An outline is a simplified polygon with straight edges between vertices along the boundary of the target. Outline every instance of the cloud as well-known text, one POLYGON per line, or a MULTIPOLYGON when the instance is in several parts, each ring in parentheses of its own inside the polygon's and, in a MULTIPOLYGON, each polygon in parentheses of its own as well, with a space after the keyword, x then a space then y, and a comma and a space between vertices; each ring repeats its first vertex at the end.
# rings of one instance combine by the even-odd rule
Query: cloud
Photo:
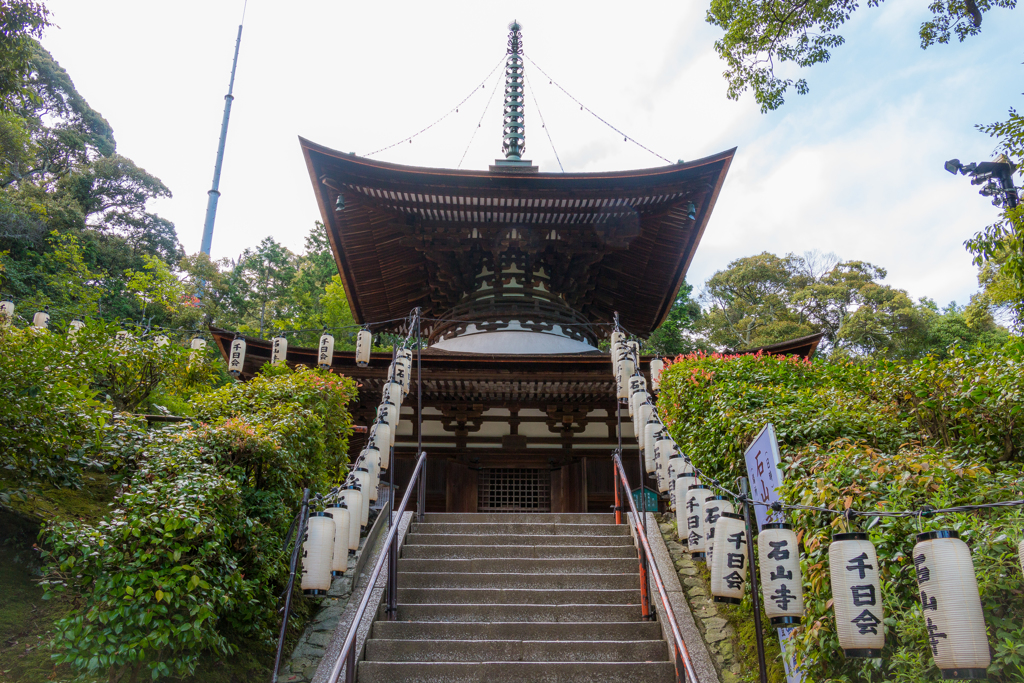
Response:
MULTIPOLYGON (((521 2, 512 18, 506 6, 473 2, 341 4, 317 0, 279 7, 253 0, 246 18, 214 240, 214 257, 233 256, 270 235, 296 251, 319 212, 296 138, 300 135, 334 148, 364 154, 417 132, 473 92, 464 107, 427 132, 378 156, 383 160, 422 166, 455 167, 472 138, 463 168, 486 168, 501 152, 501 91, 476 130, 494 81, 474 90, 504 53, 506 25, 514 17, 522 22, 527 53, 561 85, 609 122, 668 159, 694 159, 737 146, 739 152, 687 279, 698 285, 732 259, 766 250, 782 253, 817 249, 871 261, 890 270, 889 281, 917 296, 964 301, 977 285, 962 241, 995 217, 992 208, 966 181, 943 172, 943 159, 981 160, 991 152, 992 142, 975 132, 972 124, 998 120, 1021 98, 1004 84, 1019 82, 1017 23, 996 20, 1022 16, 1005 12, 987 17, 984 33, 965 44, 919 50, 916 28, 928 10, 903 4, 860 9, 842 30, 849 42, 834 52, 832 61, 800 74, 810 79, 811 95, 792 96, 781 111, 762 116, 749 93, 736 102, 725 99, 724 65, 712 48, 721 31, 704 22, 704 6, 674 2, 590 2, 583 13, 575 3, 521 2)), ((175 197, 157 203, 157 211, 174 221, 188 251, 198 249, 241 3, 186 0, 164 5, 120 0, 49 0, 57 25, 44 40, 91 104, 111 121, 122 152, 169 184, 175 197), (99 35, 117 35, 117 41, 95 40, 99 35)), ((649 167, 664 163, 591 117, 528 64, 528 77, 566 171, 595 171, 649 167)), ((558 166, 534 107, 527 107, 528 152, 547 172, 558 166)))

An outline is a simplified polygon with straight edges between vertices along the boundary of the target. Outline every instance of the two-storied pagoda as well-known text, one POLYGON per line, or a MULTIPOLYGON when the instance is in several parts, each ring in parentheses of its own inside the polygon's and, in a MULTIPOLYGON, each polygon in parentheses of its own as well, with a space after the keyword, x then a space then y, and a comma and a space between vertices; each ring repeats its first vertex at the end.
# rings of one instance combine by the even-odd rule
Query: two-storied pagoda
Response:
MULTIPOLYGON (((300 140, 319 207, 355 319, 379 331, 401 332, 411 309, 419 306, 429 347, 422 352, 423 446, 428 453, 426 509, 432 511, 607 511, 613 500, 611 453, 617 443, 617 403, 610 356, 597 350, 599 341, 609 335, 616 311, 624 330, 644 338, 665 320, 710 217, 735 150, 691 162, 635 171, 596 173, 542 173, 523 157, 525 150, 523 64, 520 25, 511 24, 506 67, 503 157, 485 171, 430 169, 378 162, 300 140)), ((374 353, 367 368, 356 367, 352 353, 335 353, 334 368, 362 383, 354 415, 357 424, 371 424, 392 354, 374 353)), ((419 435, 411 401, 406 404, 396 440, 396 483, 402 487, 410 475, 419 435)), ((244 374, 256 372, 270 357, 269 343, 249 339, 244 374)), ((632 481, 640 481, 631 421, 622 419, 625 460, 633 466, 632 481)), ((316 349, 291 348, 288 363, 316 365, 316 349)), ((225 353, 233 335, 219 330, 214 332, 225 353)), ((361 450, 365 437, 355 436, 351 455, 361 450)))

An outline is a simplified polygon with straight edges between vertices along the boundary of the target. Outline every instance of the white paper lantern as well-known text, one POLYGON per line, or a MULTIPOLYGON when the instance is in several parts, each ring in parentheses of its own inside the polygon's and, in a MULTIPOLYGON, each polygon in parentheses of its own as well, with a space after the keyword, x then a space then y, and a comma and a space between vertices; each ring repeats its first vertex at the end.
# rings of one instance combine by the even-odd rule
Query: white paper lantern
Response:
POLYGON ((335 526, 332 516, 325 512, 310 513, 303 542, 301 588, 305 595, 325 595, 330 588, 335 535, 335 526))
POLYGON ((349 512, 344 502, 340 502, 334 505, 328 506, 326 511, 331 514, 335 524, 335 536, 331 572, 332 576, 340 576, 347 572, 349 552, 349 531, 350 527, 349 512))
POLYGON ((634 374, 628 379, 631 397, 640 392, 646 392, 647 388, 646 378, 641 374, 634 374))
POLYGON ((407 350, 403 352, 399 352, 397 359, 401 367, 404 368, 404 373, 405 379, 402 385, 404 394, 409 395, 413 373, 412 372, 412 352, 407 350))
POLYGON ((656 391, 660 389, 661 377, 665 365, 663 360, 658 358, 650 360, 650 366, 651 382, 652 388, 656 391))
POLYGON ((744 518, 739 514, 723 512, 715 524, 715 549, 710 570, 711 575, 710 579, 713 601, 732 604, 737 604, 741 602, 744 594, 747 570, 747 542, 744 518))
POLYGON ((618 345, 625 341, 625 334, 618 330, 613 330, 610 337, 612 345, 618 345))
POLYGON ((190 348, 193 350, 200 351, 206 349, 207 343, 205 339, 201 337, 194 337, 190 343, 190 348))
POLYGON ((371 504, 376 501, 380 478, 380 469, 379 452, 375 449, 372 451, 373 457, 371 457, 371 451, 365 449, 361 454, 358 462, 367 470, 370 476, 368 486, 365 490, 369 495, 369 500, 371 504))
POLYGON ((854 658, 881 658, 885 639, 883 624, 884 617, 876 551, 865 532, 835 534, 829 548, 830 577, 838 638, 846 656, 854 658))
POLYGON ((919 587, 922 610, 927 630, 927 639, 936 665, 943 673, 943 679, 987 679, 986 671, 991 661, 985 621, 970 550, 954 530, 938 530, 918 534, 912 557, 919 587))
POLYGON ((228 365, 229 373, 237 377, 241 373, 244 366, 244 362, 246 353, 246 342, 240 337, 233 340, 231 345, 228 365))
POLYGON ((68 334, 72 336, 76 335, 79 331, 85 327, 85 323, 83 321, 76 319, 72 319, 69 324, 68 334))
POLYGON ((389 453, 394 444, 393 433, 389 426, 386 423, 377 421, 371 429, 371 434, 370 438, 375 446, 380 451, 383 460, 385 451, 389 453))
POLYGON ((733 504, 727 497, 716 495, 707 497, 702 506, 702 513, 705 536, 705 548, 707 565, 710 570, 713 559, 715 538, 717 522, 724 512, 732 513, 736 511, 733 504))
POLYGON ((159 335, 153 338, 155 346, 159 347, 163 347, 169 343, 169 338, 164 335, 159 335))
POLYGON ((646 424, 646 419, 649 415, 649 410, 643 410, 644 406, 649 406, 650 395, 645 391, 641 391, 633 394, 630 400, 630 404, 632 407, 631 415, 633 420, 634 434, 636 434, 640 425, 646 424), (643 414, 643 422, 640 421, 643 414))
POLYGON ((397 358, 389 367, 387 376, 393 382, 397 382, 401 387, 403 398, 408 392, 409 374, 403 359, 397 358))
MULTIPOLYGON (((655 436, 654 445, 654 456, 656 471, 659 463, 669 463, 675 458, 681 458, 677 446, 667 430, 663 428, 662 431, 655 436)), ((675 472, 666 470, 669 481, 675 477, 675 472)), ((671 488, 671 482, 667 485, 671 488)), ((683 471, 680 465, 679 469, 683 471)))
POLYGON ((349 534, 348 541, 350 550, 354 551, 358 550, 359 546, 361 520, 362 494, 357 484, 352 480, 347 481, 340 493, 339 497, 346 505, 350 513, 349 520, 349 534))
POLYGON ((656 440, 663 428, 663 426, 658 417, 656 411, 653 411, 644 429, 643 455, 646 473, 650 474, 656 472, 655 457, 656 459, 655 444, 656 440))
POLYGON ((382 396, 386 397, 397 406, 401 406, 405 395, 402 386, 399 382, 388 382, 383 385, 382 396))
POLYGON ((634 435, 636 436, 642 455, 644 440, 644 432, 646 425, 654 409, 653 403, 645 402, 638 405, 638 410, 634 415, 634 435))
POLYGON ((335 342, 333 335, 324 332, 320 338, 318 344, 318 366, 322 369, 327 369, 331 367, 333 363, 333 359, 335 342))
POLYGON ((33 316, 32 326, 39 329, 47 329, 50 316, 48 312, 44 311, 39 311, 33 316))
POLYGON ((625 400, 629 398, 628 378, 633 374, 635 368, 632 359, 624 358, 617 363, 616 370, 616 382, 617 390, 616 394, 618 399, 625 400))
POLYGON ((804 614, 803 589, 798 539, 790 524, 777 522, 763 524, 757 539, 760 575, 764 609, 772 625, 777 627, 790 626, 799 624, 804 614))
POLYGON ((280 335, 273 338, 272 345, 271 364, 285 364, 287 355, 288 343, 286 336, 280 335))
POLYGON ((13 319, 15 308, 15 303, 9 300, 0 301, 0 324, 8 326, 13 319))
POLYGON ((637 367, 635 363, 639 363, 640 359, 640 344, 636 341, 627 341, 624 345, 630 358, 634 361, 634 372, 637 367))
POLYGON ((685 503, 687 493, 690 487, 700 484, 694 473, 685 473, 678 476, 675 485, 675 490, 677 498, 677 504, 675 509, 675 513, 677 526, 677 537, 683 544, 688 544, 688 534, 686 528, 686 508, 685 503))
POLYGON ((360 509, 360 524, 364 527, 368 526, 370 496, 369 492, 372 484, 370 475, 365 465, 359 464, 351 474, 351 475, 357 483, 362 493, 362 505, 360 509))
POLYGON ((696 484, 689 487, 686 493, 683 512, 685 516, 685 530, 688 549, 693 559, 704 559, 706 550, 706 540, 702 520, 702 506, 707 497, 714 495, 709 486, 701 484, 696 484))
POLYGON ((669 481, 668 485, 669 509, 674 511, 676 502, 676 485, 679 475, 692 469, 682 458, 678 458, 679 463, 672 459, 669 460, 669 481))
POLYGON ((680 508, 684 501, 685 491, 688 486, 699 482, 693 480, 696 476, 689 464, 682 468, 677 466, 674 478, 670 483, 669 488, 670 509, 674 511, 677 509, 677 503, 680 508), (680 478, 685 476, 689 477, 681 481, 680 478))
POLYGON ((683 463, 683 459, 677 456, 671 459, 665 458, 661 458, 657 460, 664 465, 661 467, 662 477, 659 481, 659 493, 668 493, 672 481, 673 483, 675 479, 674 461, 678 461, 681 466, 683 463))
POLYGON ((377 417, 382 421, 386 422, 392 431, 396 428, 398 420, 400 408, 393 403, 386 397, 377 409, 377 417))
POLYGON ((363 329, 357 333, 355 358, 358 367, 366 367, 369 363, 372 346, 372 335, 369 330, 363 329))

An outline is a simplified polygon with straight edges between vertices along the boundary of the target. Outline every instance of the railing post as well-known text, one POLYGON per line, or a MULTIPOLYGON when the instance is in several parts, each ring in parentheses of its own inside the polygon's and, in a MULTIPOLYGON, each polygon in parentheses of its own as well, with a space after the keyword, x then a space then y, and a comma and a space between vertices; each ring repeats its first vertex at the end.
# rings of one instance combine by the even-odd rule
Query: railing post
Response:
POLYGON ((617 473, 615 470, 615 456, 613 453, 613 475, 614 497, 615 523, 617 525, 622 524, 622 502, 620 499, 620 491, 621 485, 618 480, 617 473))
POLYGON ((345 679, 346 683, 355 683, 356 679, 356 649, 353 643, 353 646, 349 650, 346 660, 345 671, 346 669, 346 677, 345 679))
POLYGON ((749 572, 751 579, 751 593, 760 682, 767 683, 765 652, 761 619, 761 598, 759 586, 750 515, 750 499, 748 495, 748 486, 746 477, 741 477, 738 481, 743 502, 748 556, 749 572))
POLYGON ((299 515, 298 528, 290 563, 289 579, 287 583, 282 621, 272 677, 272 683, 276 683, 284 644, 290 610, 296 568, 300 549, 305 528, 309 499, 309 488, 305 488, 299 515))
MULTIPOLYGON (((422 454, 423 421, 422 416, 422 360, 421 353, 422 349, 421 328, 421 310, 418 306, 415 310, 416 339, 417 343, 417 419, 418 423, 417 434, 418 439, 417 454, 422 454)), ((424 522, 426 491, 426 462, 424 461, 423 473, 421 471, 417 499, 417 521, 424 522)))
MULTIPOLYGON (((387 590, 387 603, 385 611, 387 619, 392 621, 397 619, 397 560, 398 544, 396 533, 393 537, 389 550, 387 590)), ((389 501, 388 505, 389 529, 400 521, 394 518, 394 479, 395 459, 394 447, 391 447, 391 463, 389 501)))

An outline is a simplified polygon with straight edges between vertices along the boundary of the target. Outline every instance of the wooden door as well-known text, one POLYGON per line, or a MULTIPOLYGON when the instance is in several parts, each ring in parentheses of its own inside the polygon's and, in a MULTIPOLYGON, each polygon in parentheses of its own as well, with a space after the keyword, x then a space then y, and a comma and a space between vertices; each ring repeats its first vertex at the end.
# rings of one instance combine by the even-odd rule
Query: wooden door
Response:
POLYGON ((476 512, 478 508, 478 471, 459 461, 452 460, 447 463, 446 512, 476 512))

